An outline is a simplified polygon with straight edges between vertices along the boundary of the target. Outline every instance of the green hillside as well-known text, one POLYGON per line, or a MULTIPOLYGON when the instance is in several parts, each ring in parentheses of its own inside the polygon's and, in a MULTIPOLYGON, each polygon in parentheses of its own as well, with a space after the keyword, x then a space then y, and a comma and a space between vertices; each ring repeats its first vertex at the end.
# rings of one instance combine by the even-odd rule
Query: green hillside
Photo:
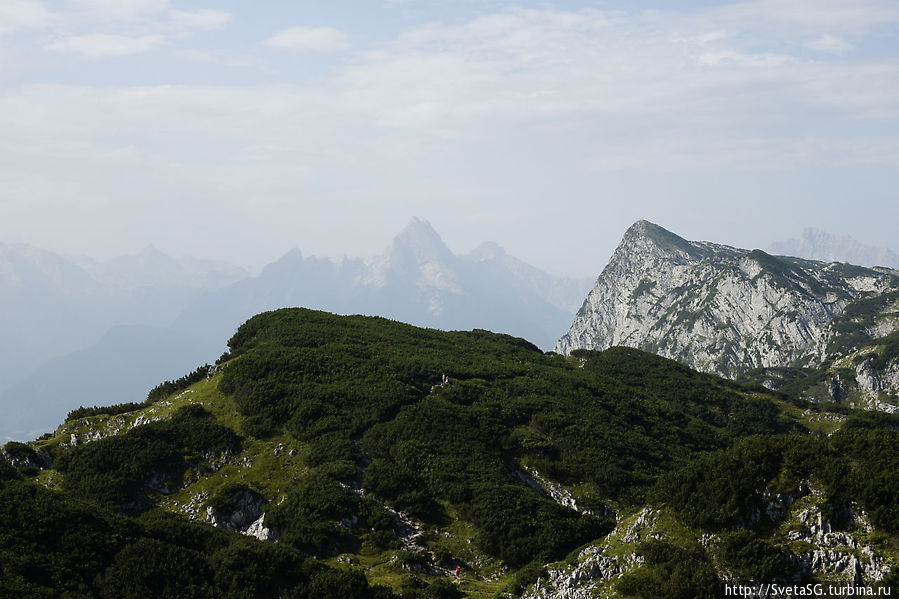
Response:
POLYGON ((720 596, 725 580, 828 580, 830 575, 800 565, 816 540, 801 532, 804 513, 821 512, 859 562, 885 569, 896 564, 899 511, 899 418, 851 411, 830 412, 784 395, 699 373, 670 360, 629 348, 546 355, 527 341, 485 331, 451 332, 422 329, 380 318, 338 316, 302 309, 284 309, 251 318, 229 341, 230 351, 207 377, 199 372, 159 386, 145 403, 75 410, 58 430, 30 444, 7 444, 0 468, 0 596, 177 597, 437 597, 516 595, 552 570, 575 570, 599 553, 621 565, 619 572, 596 583, 595 592, 618 596, 720 596), (250 521, 265 540, 244 536, 250 521), (233 531, 209 526, 210 516, 233 531))

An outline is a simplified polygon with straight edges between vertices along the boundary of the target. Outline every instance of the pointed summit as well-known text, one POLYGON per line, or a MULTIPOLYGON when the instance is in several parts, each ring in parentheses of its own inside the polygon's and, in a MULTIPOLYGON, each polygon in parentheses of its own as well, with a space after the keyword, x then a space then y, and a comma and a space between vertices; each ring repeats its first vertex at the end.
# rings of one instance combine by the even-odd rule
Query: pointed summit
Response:
POLYGON ((685 239, 658 225, 646 220, 639 220, 629 227, 622 240, 621 246, 636 244, 643 245, 649 243, 669 253, 684 253, 691 256, 696 255, 699 251, 695 245, 685 239))
POLYGON ((292 248, 275 261, 265 266, 262 270, 262 275, 266 277, 279 277, 277 276, 289 277, 291 273, 297 274, 302 268, 304 261, 304 257, 300 248, 292 248))
POLYGON ((428 221, 414 217, 407 226, 395 237, 382 255, 374 261, 369 271, 363 279, 366 283, 382 287, 401 280, 411 285, 459 291, 460 283, 455 267, 458 259, 446 245, 428 221))
POLYGON ((417 217, 413 217, 407 226, 397 234, 392 243, 395 247, 397 245, 422 251, 426 253, 436 252, 440 254, 451 253, 440 236, 428 221, 417 217))
POLYGON ((402 262, 413 262, 419 264, 432 261, 451 262, 455 257, 451 250, 447 247, 439 235, 427 220, 413 217, 410 222, 393 240, 385 253, 393 261, 401 258, 402 262))

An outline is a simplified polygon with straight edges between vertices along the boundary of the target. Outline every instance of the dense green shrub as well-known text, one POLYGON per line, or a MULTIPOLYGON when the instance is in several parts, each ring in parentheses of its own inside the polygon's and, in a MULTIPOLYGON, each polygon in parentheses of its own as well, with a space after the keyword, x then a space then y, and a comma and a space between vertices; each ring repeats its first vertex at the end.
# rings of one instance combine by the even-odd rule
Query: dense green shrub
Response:
POLYGON ((116 555, 112 564, 106 571, 100 581, 101 595, 105 599, 143 599, 150 596, 162 599, 203 599, 213 596, 214 589, 212 585, 213 570, 199 552, 151 539, 141 538, 134 543, 126 546, 116 555))
POLYGON ((106 438, 72 448, 60 454, 56 461, 56 467, 67 474, 63 480, 64 488, 78 496, 114 505, 130 511, 139 511, 151 505, 145 496, 151 482, 170 486, 179 482, 188 465, 199 462, 208 452, 236 451, 240 445, 240 439, 233 431, 218 424, 213 417, 200 406, 184 406, 170 420, 150 423, 133 429, 125 434, 106 438))
POLYGON ((645 559, 645 566, 624 575, 615 589, 626 596, 642 599, 655 599, 662 597, 673 599, 715 599, 724 596, 724 586, 717 576, 713 567, 704 552, 698 548, 691 550, 682 548, 661 540, 650 540, 640 546, 637 553, 645 559))
POLYGON ((8 597, 49 596, 68 593, 78 596, 91 593, 91 582, 98 573, 102 572, 123 543, 123 539, 134 534, 134 526, 126 521, 120 521, 107 511, 31 483, 21 482, 7 482, 0 490, 0 591, 0 596, 8 597))
MULTIPOLYGON (((601 512, 603 501, 622 504, 667 503, 686 524, 717 530, 755 525, 765 492, 794 492, 811 479, 836 509, 856 499, 881 529, 899 531, 899 448, 894 417, 852 415, 840 433, 815 438, 785 415, 777 405, 784 397, 695 372, 670 360, 628 348, 576 352, 569 358, 543 353, 524 340, 482 331, 449 332, 421 329, 378 318, 344 317, 294 308, 256 316, 239 329, 230 342, 232 358, 222 376, 221 390, 230 395, 240 414, 242 431, 253 436, 285 435, 308 443, 307 474, 267 511, 266 524, 284 532, 278 545, 265 545, 151 510, 134 519, 114 518, 104 507, 84 531, 102 530, 109 542, 87 553, 95 578, 70 561, 77 543, 51 555, 47 563, 35 557, 48 540, 33 538, 25 549, 8 535, 0 549, 35 561, 13 559, 0 576, 0 595, 12 588, 38 595, 57 584, 75 596, 164 595, 171 592, 166 577, 194 596, 387 597, 390 591, 369 587, 358 572, 328 569, 305 558, 358 550, 363 539, 380 548, 397 547, 392 516, 381 502, 439 527, 451 512, 472 523, 479 547, 520 571, 516 585, 523 586, 541 566, 608 532, 612 523, 559 506, 541 491, 525 469, 577 489, 579 503, 601 512), (118 576, 118 571, 146 561, 148 573, 118 576), (191 572, 169 572, 176 560, 191 566, 191 572), (450 384, 440 385, 442 373, 450 375, 450 384), (71 582, 56 582, 69 570, 71 582), (360 479, 365 495, 354 492, 360 479)), ((239 450, 241 438, 196 405, 178 412, 171 420, 143 425, 123 435, 57 451, 57 466, 65 474, 58 497, 66 509, 86 518, 74 496, 135 513, 150 506, 151 486, 178 486, 188 467, 200 471, 209 454, 239 450)), ((622 578, 619 590, 633 596, 714 597, 721 589, 705 551, 651 541, 640 548, 647 565, 622 578)), ((779 578, 785 557, 755 531, 723 534, 715 558, 746 577, 779 578)), ((459 590, 454 585, 421 583, 403 589, 407 597, 449 597, 459 590)), ((236 492, 252 488, 236 482, 213 496, 210 504, 226 511, 236 492)), ((1 490, 29 488, 0 460, 1 490)))
POLYGON ((768 541, 759 538, 747 529, 722 534, 719 538, 716 547, 720 563, 726 566, 728 571, 738 580, 747 582, 752 581, 763 583, 780 582, 787 582, 794 570, 788 554, 768 541))
MULTIPOLYGON (((763 392, 748 392, 739 386, 637 350, 616 348, 603 352, 576 352, 571 360, 543 353, 526 341, 485 331, 447 332, 417 328, 380 318, 344 317, 302 309, 285 309, 259 315, 246 322, 229 341, 232 357, 219 388, 232 395, 244 419, 244 429, 253 435, 292 434, 310 443, 307 461, 321 475, 350 479, 366 460, 363 487, 393 506, 435 524, 445 517, 441 502, 448 501, 478 525, 480 545, 514 564, 528 563, 538 555, 557 557, 606 529, 606 523, 586 520, 532 491, 516 475, 518 461, 527 461, 552 478, 568 484, 587 483, 596 497, 641 502, 658 475, 681 467, 701 453, 726 447, 749 434, 789 431, 792 425, 763 392), (443 373, 450 375, 450 385, 439 385, 443 373), (360 447, 372 462, 361 458, 360 447)), ((317 541, 306 547, 320 547, 324 532, 310 530, 297 511, 292 518, 317 541)))
POLYGON ((204 364, 192 372, 172 381, 164 381, 149 391, 145 404, 150 404, 158 400, 166 397, 178 391, 185 389, 198 382, 205 379, 210 371, 210 364, 204 364))
POLYGON ((682 469, 661 478, 653 494, 656 501, 669 503, 689 525, 711 529, 733 526, 748 521, 752 508, 759 508, 760 499, 759 494, 780 471, 783 463, 783 441, 779 438, 753 437, 739 442, 731 448, 710 453, 699 458, 682 469))
POLYGON ((350 530, 358 521, 358 514, 363 510, 361 498, 350 490, 334 481, 323 478, 312 478, 301 483, 290 492, 285 501, 273 507, 267 515, 266 524, 286 530, 280 540, 312 553, 328 555, 339 553, 341 549, 348 548, 353 541, 350 530))
POLYGON ((0 489, 0 597, 73 597, 126 599, 152 597, 228 599, 297 597, 307 599, 342 599, 346 597, 385 599, 393 597, 389 589, 369 587, 361 573, 328 568, 287 544, 265 543, 154 509, 135 519, 118 516, 105 509, 29 482, 8 480, 0 489))

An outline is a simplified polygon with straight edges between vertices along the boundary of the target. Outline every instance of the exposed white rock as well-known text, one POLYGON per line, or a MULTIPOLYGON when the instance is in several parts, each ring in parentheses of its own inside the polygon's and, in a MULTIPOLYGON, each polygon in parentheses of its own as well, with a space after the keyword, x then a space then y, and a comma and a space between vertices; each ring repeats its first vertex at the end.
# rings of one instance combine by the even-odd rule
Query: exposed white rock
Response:
POLYGON ((204 491, 192 495, 190 501, 186 504, 182 505, 178 508, 178 512, 185 514, 190 520, 197 520, 202 509, 204 507, 209 495, 208 491, 204 491))
POLYGON ((135 419, 130 428, 133 428, 154 422, 157 422, 163 420, 163 416, 156 415, 155 416, 149 413, 144 413, 139 415, 135 419))
POLYGON ((88 431, 81 434, 71 433, 69 442, 64 442, 60 444, 63 448, 74 447, 84 443, 99 440, 109 435, 105 435, 99 431, 88 431))
POLYGON ((895 288, 898 280, 889 272, 781 257, 705 242, 690 242, 647 221, 638 221, 627 232, 566 333, 557 344, 556 351, 566 355, 576 348, 602 350, 618 345, 635 347, 677 360, 699 370, 732 377, 753 368, 806 364, 815 366, 824 359, 829 336, 833 334, 827 325, 862 293, 876 293, 895 288))
POLYGON ((280 536, 280 532, 264 525, 265 514, 262 510, 265 502, 261 496, 249 490, 239 490, 232 495, 231 502, 234 508, 229 512, 221 513, 211 506, 207 506, 207 522, 211 525, 236 531, 263 540, 275 540, 280 536))
POLYGON ((853 354, 837 363, 844 368, 854 367, 855 371, 853 375, 845 376, 839 371, 834 372, 829 381, 829 394, 836 401, 849 401, 858 407, 892 413, 899 412, 899 359, 893 358, 884 366, 876 366, 876 355, 878 348, 875 344, 853 354))
MULTIPOLYGON (((792 530, 787 535, 787 540, 792 542, 803 541, 814 547, 811 551, 799 554, 797 564, 800 568, 817 576, 834 576, 856 584, 870 584, 881 580, 892 570, 886 558, 876 553, 874 547, 860 543, 851 533, 843 531, 833 531, 833 525, 822 513, 820 507, 814 506, 801 511, 797 516, 800 525, 798 530, 792 530)), ((871 530, 866 514, 851 509, 848 515, 852 525, 865 531, 871 530)))
POLYGON ((252 523, 250 525, 244 532, 245 535, 252 536, 263 541, 275 539, 277 535, 273 534, 272 530, 264 525, 265 513, 263 513, 259 518, 252 523))
POLYGON ((592 599, 596 597, 596 588, 600 583, 619 577, 642 563, 642 558, 633 554, 623 558, 604 555, 600 550, 590 554, 581 554, 579 558, 584 558, 577 566, 570 570, 548 570, 546 578, 539 579, 524 595, 522 599, 592 599))
MULTIPOLYGON (((790 494, 766 494, 769 501, 766 509, 775 520, 784 518, 791 511, 796 523, 783 540, 801 546, 807 543, 809 550, 794 557, 794 579, 798 580, 804 575, 812 574, 818 579, 837 579, 856 584, 872 584, 883 579, 891 570, 886 557, 878 554, 874 547, 861 542, 854 532, 836 530, 814 501, 822 501, 821 492, 804 486, 798 492, 790 494), (810 494, 816 496, 811 506, 802 508, 793 504, 810 494)), ((642 564, 644 560, 634 553, 629 553, 623 544, 636 548, 643 540, 664 538, 658 527, 660 512, 646 506, 638 513, 622 520, 601 545, 593 545, 580 552, 575 564, 552 568, 524 593, 524 599, 583 599, 599 597, 617 597, 614 581, 642 564)), ((852 531, 872 532, 866 514, 851 508, 845 515, 852 531)), ((718 537, 707 533, 698 540, 702 546, 713 549, 718 537)), ((719 569, 718 574, 722 580, 745 583, 750 581, 737 581, 729 571, 719 569)))
POLYGON ((659 515, 651 508, 645 506, 637 515, 634 521, 623 530, 621 540, 626 543, 635 543, 641 540, 641 533, 648 529, 652 529, 659 515))
POLYGON ((581 551, 574 566, 551 569, 547 570, 547 576, 541 578, 524 593, 523 599, 590 599, 600 596, 607 596, 601 586, 608 581, 618 578, 643 564, 643 558, 633 553, 622 555, 609 555, 610 539, 618 539, 625 543, 636 543, 642 540, 660 537, 653 529, 658 519, 658 513, 649 507, 641 510, 635 517, 624 520, 609 534, 605 544, 590 546, 581 551))
POLYGON ((863 361, 858 367, 856 373, 856 381, 858 385, 858 389, 874 409, 891 413, 899 412, 899 406, 881 401, 884 395, 891 396, 894 401, 899 390, 899 360, 894 359, 887 364, 885 368, 878 370, 872 365, 876 359, 872 356, 863 361))
POLYGON ((6 448, 0 447, 0 457, 8 462, 12 467, 17 469, 21 468, 30 467, 42 469, 49 467, 52 463, 52 459, 48 453, 44 450, 34 451, 32 448, 27 455, 16 457, 9 453, 6 448))
MULTIPOLYGON (((524 471, 520 470, 515 470, 515 475, 523 482, 542 495, 565 507, 586 515, 597 515, 596 513, 588 509, 578 505, 572 493, 559 484, 545 478, 536 469, 525 466, 524 471)), ((615 518, 615 513, 607 507, 600 515, 612 518, 615 518)))

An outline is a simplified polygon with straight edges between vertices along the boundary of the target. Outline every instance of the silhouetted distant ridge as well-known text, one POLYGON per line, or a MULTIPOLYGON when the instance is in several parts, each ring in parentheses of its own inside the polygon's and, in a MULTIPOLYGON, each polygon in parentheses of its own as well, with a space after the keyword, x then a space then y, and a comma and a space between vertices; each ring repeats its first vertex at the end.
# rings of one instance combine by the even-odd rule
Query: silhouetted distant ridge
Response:
POLYGON ((806 228, 799 239, 789 239, 785 241, 773 243, 767 248, 771 254, 794 256, 803 258, 828 262, 840 261, 865 266, 883 266, 895 269, 899 268, 899 256, 891 249, 872 246, 864 244, 849 236, 841 236, 832 234, 816 228, 806 228))

